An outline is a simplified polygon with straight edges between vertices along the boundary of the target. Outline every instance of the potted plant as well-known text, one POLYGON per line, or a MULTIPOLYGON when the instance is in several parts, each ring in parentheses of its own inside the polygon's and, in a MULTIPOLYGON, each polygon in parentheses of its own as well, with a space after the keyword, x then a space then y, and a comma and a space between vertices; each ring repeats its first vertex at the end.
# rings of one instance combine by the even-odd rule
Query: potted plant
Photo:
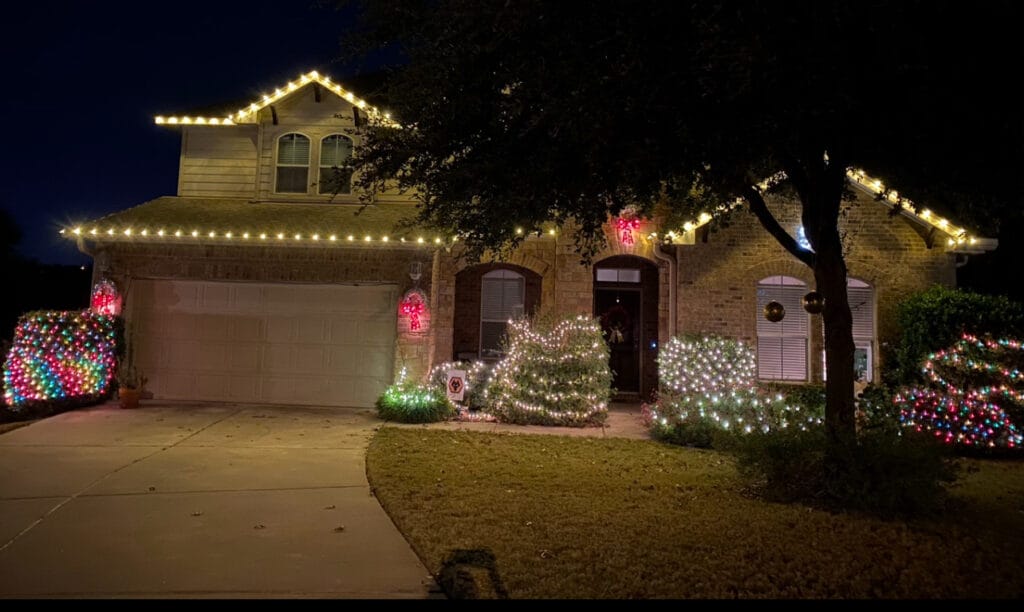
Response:
POLYGON ((143 387, 148 380, 132 366, 127 366, 119 371, 118 376, 119 390, 118 392, 120 407, 124 409, 131 409, 138 408, 139 402, 143 387))

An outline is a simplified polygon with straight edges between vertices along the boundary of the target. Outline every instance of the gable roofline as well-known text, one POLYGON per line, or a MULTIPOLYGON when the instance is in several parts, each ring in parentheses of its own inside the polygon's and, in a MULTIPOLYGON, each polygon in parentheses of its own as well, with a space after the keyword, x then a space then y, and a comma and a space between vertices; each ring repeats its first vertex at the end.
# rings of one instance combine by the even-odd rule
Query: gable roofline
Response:
POLYGON ((306 85, 316 83, 365 112, 371 121, 377 121, 389 127, 401 127, 398 123, 391 119, 390 113, 381 110, 325 75, 314 70, 304 74, 256 100, 231 115, 220 117, 177 115, 170 116, 158 115, 153 118, 156 125, 195 125, 228 126, 255 124, 260 110, 293 94, 306 85))
MULTIPOLYGON (((918 212, 917 207, 911 200, 899 195, 897 191, 886 187, 883 182, 868 175, 862 169, 851 167, 846 170, 847 179, 853 186, 875 197, 880 203, 888 208, 898 207, 901 215, 930 229, 946 234, 946 247, 948 251, 966 253, 981 253, 994 250, 998 245, 998 240, 970 234, 967 229, 925 208, 918 212)), ((713 211, 703 211, 694 219, 683 224, 682 232, 670 231, 666 233, 666 242, 670 244, 695 244, 695 231, 711 222, 715 217, 715 213, 722 214, 744 204, 745 200, 738 198, 732 202, 720 205, 713 211)), ((755 189, 762 193, 787 178, 786 174, 780 171, 755 185, 755 189)))

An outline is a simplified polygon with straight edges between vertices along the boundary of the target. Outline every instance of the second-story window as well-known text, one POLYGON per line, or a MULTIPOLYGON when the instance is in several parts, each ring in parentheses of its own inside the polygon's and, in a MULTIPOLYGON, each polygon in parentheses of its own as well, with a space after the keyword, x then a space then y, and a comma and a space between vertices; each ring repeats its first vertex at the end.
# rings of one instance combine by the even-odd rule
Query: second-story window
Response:
POLYGON ((349 166, 349 161, 352 155, 352 141, 344 136, 335 134, 325 137, 321 142, 318 189, 320 194, 351 194, 351 182, 352 172, 349 166))
POLYGON ((276 193, 307 193, 309 176, 310 140, 305 136, 293 133, 284 135, 279 138, 278 147, 276 185, 276 193))

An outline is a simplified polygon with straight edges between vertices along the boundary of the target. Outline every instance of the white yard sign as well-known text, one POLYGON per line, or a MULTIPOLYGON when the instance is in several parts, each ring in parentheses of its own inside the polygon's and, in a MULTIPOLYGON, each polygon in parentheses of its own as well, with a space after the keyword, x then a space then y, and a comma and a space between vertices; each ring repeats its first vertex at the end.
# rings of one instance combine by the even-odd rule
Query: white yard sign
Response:
POLYGON ((464 398, 466 373, 464 370, 447 370, 447 382, 446 386, 448 400, 461 402, 464 398))

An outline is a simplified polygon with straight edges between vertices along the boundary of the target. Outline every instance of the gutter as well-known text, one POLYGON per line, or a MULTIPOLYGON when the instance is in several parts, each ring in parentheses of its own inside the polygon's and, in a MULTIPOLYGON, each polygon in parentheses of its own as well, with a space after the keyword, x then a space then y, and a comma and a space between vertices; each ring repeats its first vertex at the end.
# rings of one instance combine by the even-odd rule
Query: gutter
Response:
POLYGON ((676 326, 678 313, 677 306, 677 279, 676 281, 678 263, 675 256, 667 254, 661 250, 661 242, 653 244, 653 255, 659 260, 667 263, 669 271, 669 306, 670 314, 668 324, 669 338, 676 337, 676 326))

